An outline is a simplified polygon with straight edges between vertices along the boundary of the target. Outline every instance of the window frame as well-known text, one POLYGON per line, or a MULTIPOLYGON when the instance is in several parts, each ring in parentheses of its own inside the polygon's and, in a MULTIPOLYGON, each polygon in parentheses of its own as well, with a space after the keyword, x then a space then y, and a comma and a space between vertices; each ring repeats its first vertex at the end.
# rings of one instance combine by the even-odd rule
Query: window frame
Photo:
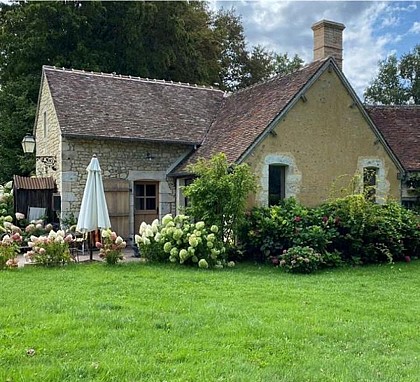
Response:
POLYGON ((155 182, 137 182, 134 186, 134 207, 135 211, 158 211, 158 184, 155 182), (147 195, 147 186, 154 186, 155 191, 154 195, 147 195), (147 207, 148 201, 153 200, 155 207, 151 209, 147 207), (137 187, 143 187, 143 195, 138 195, 137 191, 137 187), (141 207, 141 201, 143 201, 143 208, 137 208, 137 206, 141 207), (137 205, 137 201, 140 203, 137 205))

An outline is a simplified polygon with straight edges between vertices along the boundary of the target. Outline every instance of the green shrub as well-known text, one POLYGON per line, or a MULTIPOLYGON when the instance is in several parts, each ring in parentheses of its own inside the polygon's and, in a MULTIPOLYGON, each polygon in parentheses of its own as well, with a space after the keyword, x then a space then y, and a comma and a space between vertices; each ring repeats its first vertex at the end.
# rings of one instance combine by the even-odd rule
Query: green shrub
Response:
POLYGON ((248 216, 242 227, 241 232, 240 239, 245 248, 246 256, 251 259, 259 261, 265 261, 273 256, 276 256, 283 251, 295 246, 308 246, 315 249, 318 253, 324 253, 332 249, 331 245, 333 240, 338 234, 334 223, 334 219, 326 215, 322 209, 309 209, 300 204, 293 197, 285 200, 279 205, 273 206, 269 208, 265 207, 254 208, 248 216))
POLYGON ((183 189, 183 193, 188 199, 189 203, 185 212, 197 221, 204 221, 208 226, 216 224, 219 228, 218 237, 228 245, 235 243, 239 228, 243 220, 246 207, 247 198, 250 192, 256 190, 256 182, 255 177, 247 164, 242 164, 238 165, 228 162, 225 154, 221 153, 213 156, 210 160, 199 159, 197 163, 189 167, 189 170, 197 176, 192 183, 183 189))
POLYGON ((168 261, 184 264, 198 264, 200 268, 215 267, 221 267, 225 262, 225 248, 218 235, 219 229, 217 225, 208 226, 202 221, 194 223, 188 216, 182 215, 173 216, 169 214, 162 218, 162 222, 155 220, 150 226, 143 222, 140 227, 139 235, 136 235, 135 240, 139 248, 141 255, 151 261, 168 261))
POLYGON ((283 251, 283 252, 279 257, 280 261, 279 263, 280 267, 284 269, 288 272, 295 273, 304 273, 306 274, 311 273, 318 269, 322 263, 322 258, 321 254, 316 252, 313 248, 306 246, 304 247, 300 246, 296 246, 283 251))
MULTIPOLYGON (((3 185, 0 185, 0 217, 8 216, 9 215, 13 215, 14 205, 13 194, 12 190, 13 184, 12 186, 12 181, 10 181, 3 185)), ((2 221, 0 221, 1 225, 2 221)))
POLYGON ((105 260, 108 265, 114 265, 124 258, 122 250, 126 247, 126 242, 119 236, 115 232, 110 229, 104 229, 101 234, 102 242, 96 242, 96 246, 99 250, 99 257, 105 260))
POLYGON ((317 252, 323 255, 325 263, 338 265, 337 253, 341 253, 341 259, 347 263, 361 264, 396 261, 410 258, 419 255, 420 247, 420 220, 418 215, 395 202, 390 202, 384 205, 379 205, 366 200, 363 195, 352 195, 344 198, 340 198, 315 208, 306 208, 292 198, 283 201, 280 205, 267 208, 256 208, 249 214, 241 232, 240 238, 245 250, 246 257, 260 261, 265 261, 292 247, 311 247, 317 252))
POLYGON ((323 206, 335 219, 339 234, 334 240, 334 247, 341 252, 344 261, 362 264, 401 260, 406 256, 417 256, 420 246, 419 217, 395 202, 391 202, 385 205, 378 205, 367 200, 361 195, 352 195, 344 198, 338 199, 323 206))

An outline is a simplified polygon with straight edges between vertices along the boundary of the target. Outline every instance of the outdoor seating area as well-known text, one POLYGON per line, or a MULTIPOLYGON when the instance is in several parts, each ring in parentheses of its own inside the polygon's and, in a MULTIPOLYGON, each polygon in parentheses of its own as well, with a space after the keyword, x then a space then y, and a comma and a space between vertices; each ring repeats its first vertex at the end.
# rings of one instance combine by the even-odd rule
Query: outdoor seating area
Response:
MULTIPOLYGON (((127 243, 111 229, 111 224, 104 192, 100 166, 97 158, 94 154, 87 168, 88 174, 76 226, 72 225, 68 227, 51 223, 47 219, 54 212, 46 207, 39 207, 29 206, 25 209, 24 198, 20 198, 20 204, 16 203, 17 198, 13 196, 13 192, 7 193, 4 198, 4 187, 2 197, 5 201, 5 205, 9 211, 18 208, 27 210, 27 216, 20 212, 0 217, 1 240, 0 255, 0 269, 7 267, 20 267, 30 264, 50 266, 89 261, 103 260, 110 265, 126 259, 126 254, 133 258, 136 253, 132 250, 126 249, 127 243)), ((36 192, 33 200, 38 200, 41 204, 47 188, 49 191, 54 183, 49 179, 33 181, 22 177, 14 177, 14 186, 16 190, 24 190, 28 194, 32 193, 31 187, 35 188, 36 192)), ((12 184, 9 184, 7 190, 12 188, 12 184)))

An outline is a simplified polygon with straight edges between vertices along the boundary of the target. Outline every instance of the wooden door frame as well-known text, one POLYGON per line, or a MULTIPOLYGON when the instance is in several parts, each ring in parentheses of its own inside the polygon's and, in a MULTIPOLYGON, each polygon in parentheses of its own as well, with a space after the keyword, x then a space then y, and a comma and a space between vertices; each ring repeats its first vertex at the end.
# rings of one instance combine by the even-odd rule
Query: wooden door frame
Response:
POLYGON ((145 185, 150 184, 156 185, 156 210, 143 210, 145 211, 144 215, 155 215, 158 219, 160 216, 160 205, 161 201, 160 194, 161 181, 152 179, 139 179, 132 182, 132 190, 131 194, 132 200, 132 220, 134 235, 138 233, 136 229, 136 215, 137 215, 136 211, 140 211, 141 210, 136 210, 135 205, 136 194, 135 189, 136 185, 141 184, 145 185))

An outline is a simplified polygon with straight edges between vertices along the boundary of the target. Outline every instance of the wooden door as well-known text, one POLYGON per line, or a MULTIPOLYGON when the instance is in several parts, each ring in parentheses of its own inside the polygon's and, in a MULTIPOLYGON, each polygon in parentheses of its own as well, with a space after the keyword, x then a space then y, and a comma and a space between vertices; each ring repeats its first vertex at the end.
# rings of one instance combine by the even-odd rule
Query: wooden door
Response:
POLYGON ((159 183, 151 181, 138 181, 134 183, 134 204, 135 224, 134 231, 138 234, 140 225, 143 221, 149 224, 155 219, 158 218, 159 210, 159 183))
POLYGON ((130 210, 129 206, 130 196, 129 181, 121 179, 105 179, 103 180, 105 194, 112 230, 125 239, 130 238, 129 225, 130 210))

